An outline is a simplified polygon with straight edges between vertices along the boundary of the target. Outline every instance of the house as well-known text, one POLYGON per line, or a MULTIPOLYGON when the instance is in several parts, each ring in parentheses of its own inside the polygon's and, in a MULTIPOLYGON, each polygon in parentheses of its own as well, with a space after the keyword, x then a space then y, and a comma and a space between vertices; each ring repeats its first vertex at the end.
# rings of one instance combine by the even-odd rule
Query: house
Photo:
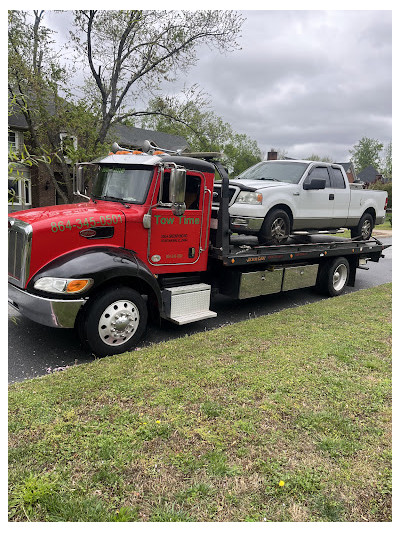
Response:
POLYGON ((368 165, 368 166, 358 173, 357 178, 368 186, 377 182, 378 181, 383 181, 383 176, 377 171, 373 165, 368 165))
MULTIPOLYGON (((9 196, 8 207, 8 212, 13 212, 34 207, 41 207, 49 205, 56 205, 64 203, 56 190, 44 165, 40 164, 31 166, 23 165, 19 163, 11 163, 12 170, 9 174, 8 181, 9 196)), ((161 132, 126 126, 121 124, 116 124, 110 129, 109 138, 126 148, 141 149, 145 140, 153 141, 158 146, 167 150, 184 150, 190 148, 187 142, 182 136, 171 135, 161 132)), ((9 152, 21 153, 24 143, 24 135, 28 130, 28 126, 22 114, 17 112, 10 114, 8 124, 8 140, 9 152)), ((72 141, 76 149, 79 140, 63 130, 60 134, 60 146, 68 138, 72 141)))

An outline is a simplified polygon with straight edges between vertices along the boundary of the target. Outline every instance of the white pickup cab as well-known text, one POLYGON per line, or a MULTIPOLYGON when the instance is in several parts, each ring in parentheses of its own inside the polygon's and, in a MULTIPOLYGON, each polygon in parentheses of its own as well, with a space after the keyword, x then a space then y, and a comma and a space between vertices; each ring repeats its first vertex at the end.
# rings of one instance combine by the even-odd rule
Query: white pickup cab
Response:
MULTIPOLYGON (((368 241, 375 225, 382 223, 385 219, 387 203, 387 193, 382 191, 352 187, 342 166, 335 164, 298 160, 277 160, 261 162, 251 167, 234 179, 230 180, 230 200, 229 204, 230 224, 233 232, 238 233, 257 235, 261 244, 279 244, 285 242, 290 235, 299 231, 312 232, 327 230, 336 231, 341 228, 350 228, 352 237, 368 241)), ((220 195, 220 187, 217 182, 214 187, 213 209, 218 210, 220 195)))

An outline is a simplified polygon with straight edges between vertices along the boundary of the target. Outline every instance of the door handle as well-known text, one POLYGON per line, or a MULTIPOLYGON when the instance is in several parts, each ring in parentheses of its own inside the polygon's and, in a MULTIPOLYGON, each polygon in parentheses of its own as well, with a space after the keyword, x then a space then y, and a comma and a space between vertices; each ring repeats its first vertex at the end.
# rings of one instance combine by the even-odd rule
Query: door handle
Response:
POLYGON ((334 194, 329 194, 329 200, 334 200, 334 194))

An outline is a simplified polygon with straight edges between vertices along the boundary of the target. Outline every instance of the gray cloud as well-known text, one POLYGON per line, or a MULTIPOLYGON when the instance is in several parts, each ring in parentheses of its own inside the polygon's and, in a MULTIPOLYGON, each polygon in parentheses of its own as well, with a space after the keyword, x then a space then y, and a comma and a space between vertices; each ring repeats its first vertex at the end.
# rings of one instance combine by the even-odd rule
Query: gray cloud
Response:
MULTIPOLYGON (((392 60, 392 23, 390 11, 285 11, 264 10, 241 12, 246 19, 240 44, 242 49, 228 54, 220 54, 204 46, 199 49, 197 64, 179 82, 165 86, 165 91, 172 93, 196 83, 209 94, 213 111, 231 124, 235 131, 249 135, 265 152, 272 147, 285 149, 290 157, 306 157, 313 152, 343 162, 349 160, 349 150, 364 136, 374 138, 386 143, 391 140, 392 60)), ((68 40, 67 29, 72 12, 52 13, 47 17, 49 25, 59 32, 58 40, 68 40)))

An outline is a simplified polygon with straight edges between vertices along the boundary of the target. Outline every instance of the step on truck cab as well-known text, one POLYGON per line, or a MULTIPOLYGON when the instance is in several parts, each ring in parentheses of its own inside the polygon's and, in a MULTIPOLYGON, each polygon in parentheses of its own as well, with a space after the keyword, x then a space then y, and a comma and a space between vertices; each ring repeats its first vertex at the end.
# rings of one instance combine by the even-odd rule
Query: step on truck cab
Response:
POLYGON ((301 243, 292 240, 282 245, 263 246, 238 240, 231 232, 229 179, 215 153, 189 154, 169 153, 147 142, 142 152, 125 150, 114 144, 110 155, 91 163, 98 169, 89 196, 85 194, 84 175, 85 163, 78 166, 75 182, 76 194, 84 197, 84 202, 74 204, 31 209, 10 214, 8 221, 9 243, 9 303, 23 315, 46 326, 77 329, 83 344, 96 355, 113 355, 133 348, 144 334, 149 317, 184 324, 217 316, 210 308, 211 297, 218 293, 239 299, 313 286, 332 296, 341 294, 347 284, 354 284, 357 267, 363 267, 368 260, 379 261, 385 246, 375 239, 353 241, 348 239, 301 243), (212 210, 216 170, 222 180, 219 184, 219 210, 212 210))

